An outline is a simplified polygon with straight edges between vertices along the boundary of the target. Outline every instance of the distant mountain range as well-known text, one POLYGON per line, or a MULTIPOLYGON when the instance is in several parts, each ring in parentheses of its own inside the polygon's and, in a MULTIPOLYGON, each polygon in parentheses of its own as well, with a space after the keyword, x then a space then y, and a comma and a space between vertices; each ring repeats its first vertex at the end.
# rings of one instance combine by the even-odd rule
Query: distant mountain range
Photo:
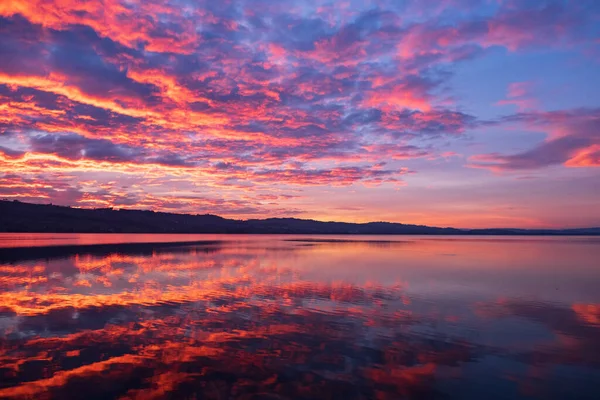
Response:
POLYGON ((51 205, 34 204, 17 201, 0 201, 0 232, 113 233, 234 233, 257 234, 395 234, 466 235, 600 235, 600 228, 560 229, 516 229, 504 228, 482 229, 466 229, 446 228, 384 222, 357 223, 329 222, 291 218, 279 218, 240 220, 228 219, 213 215, 190 215, 139 210, 85 209, 51 205))

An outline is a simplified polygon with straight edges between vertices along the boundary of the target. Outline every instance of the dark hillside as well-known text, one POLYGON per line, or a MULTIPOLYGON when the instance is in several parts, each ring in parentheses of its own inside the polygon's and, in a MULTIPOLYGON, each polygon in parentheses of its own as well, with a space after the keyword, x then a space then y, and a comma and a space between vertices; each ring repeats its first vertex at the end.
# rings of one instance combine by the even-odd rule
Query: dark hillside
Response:
POLYGON ((238 233, 279 234, 410 234, 463 235, 468 234, 491 235, 600 235, 600 228, 555 230, 495 229, 481 229, 469 230, 383 222, 359 223, 327 222, 290 218, 278 218, 243 220, 232 220, 213 215, 191 215, 138 210, 83 209, 52 205, 33 204, 16 201, 0 201, 0 232, 32 232, 125 233, 238 233))

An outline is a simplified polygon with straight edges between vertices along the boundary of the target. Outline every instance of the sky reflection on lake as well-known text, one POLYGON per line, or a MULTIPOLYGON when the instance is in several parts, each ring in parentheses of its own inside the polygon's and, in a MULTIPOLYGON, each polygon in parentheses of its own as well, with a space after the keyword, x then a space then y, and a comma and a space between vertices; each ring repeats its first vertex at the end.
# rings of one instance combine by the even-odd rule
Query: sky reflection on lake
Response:
MULTIPOLYGON (((427 399, 600 398, 600 238, 361 237, 323 237, 196 235, 193 240, 211 241, 201 245, 116 251, 90 251, 39 260, 34 249, 0 261, 0 398, 191 398, 214 399, 427 399)), ((93 242, 88 236, 72 243, 93 242)))

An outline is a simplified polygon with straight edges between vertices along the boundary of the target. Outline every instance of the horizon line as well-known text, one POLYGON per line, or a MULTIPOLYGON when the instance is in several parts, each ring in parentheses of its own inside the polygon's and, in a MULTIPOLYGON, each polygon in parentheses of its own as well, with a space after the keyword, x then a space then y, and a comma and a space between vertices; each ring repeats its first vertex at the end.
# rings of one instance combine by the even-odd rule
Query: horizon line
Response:
POLYGON ((273 217, 251 218, 244 219, 242 218, 230 218, 215 214, 208 213, 202 214, 196 214, 157 210, 151 209, 127 208, 119 208, 114 206, 102 207, 94 207, 96 208, 49 203, 42 203, 30 202, 17 199, 12 199, 2 198, 0 202, 14 202, 37 206, 47 206, 94 211, 102 210, 140 212, 147 212, 191 216, 213 216, 227 220, 244 222, 251 221, 261 221, 279 219, 310 221, 320 223, 339 223, 357 225, 377 224, 378 223, 425 227, 443 229, 453 229, 463 231, 507 230, 538 231, 559 231, 600 229, 600 226, 563 227, 541 228, 501 227, 497 226, 481 228, 462 228, 451 226, 443 226, 409 223, 385 221, 385 220, 362 222, 354 222, 330 220, 322 220, 310 218, 284 217, 273 217))

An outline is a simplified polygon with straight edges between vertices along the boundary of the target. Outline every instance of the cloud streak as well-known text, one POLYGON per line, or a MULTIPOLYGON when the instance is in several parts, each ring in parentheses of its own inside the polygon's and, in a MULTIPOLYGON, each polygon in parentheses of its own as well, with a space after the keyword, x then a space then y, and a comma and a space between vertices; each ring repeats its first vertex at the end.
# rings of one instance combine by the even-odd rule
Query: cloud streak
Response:
POLYGON ((582 109, 568 112, 525 113, 506 118, 501 122, 509 122, 522 121, 534 128, 541 129, 547 133, 547 139, 533 148, 516 154, 504 155, 496 153, 477 155, 471 158, 472 166, 487 168, 498 171, 536 169, 550 166, 563 164, 568 167, 585 167, 600 166, 599 151, 600 145, 600 109, 582 109))

